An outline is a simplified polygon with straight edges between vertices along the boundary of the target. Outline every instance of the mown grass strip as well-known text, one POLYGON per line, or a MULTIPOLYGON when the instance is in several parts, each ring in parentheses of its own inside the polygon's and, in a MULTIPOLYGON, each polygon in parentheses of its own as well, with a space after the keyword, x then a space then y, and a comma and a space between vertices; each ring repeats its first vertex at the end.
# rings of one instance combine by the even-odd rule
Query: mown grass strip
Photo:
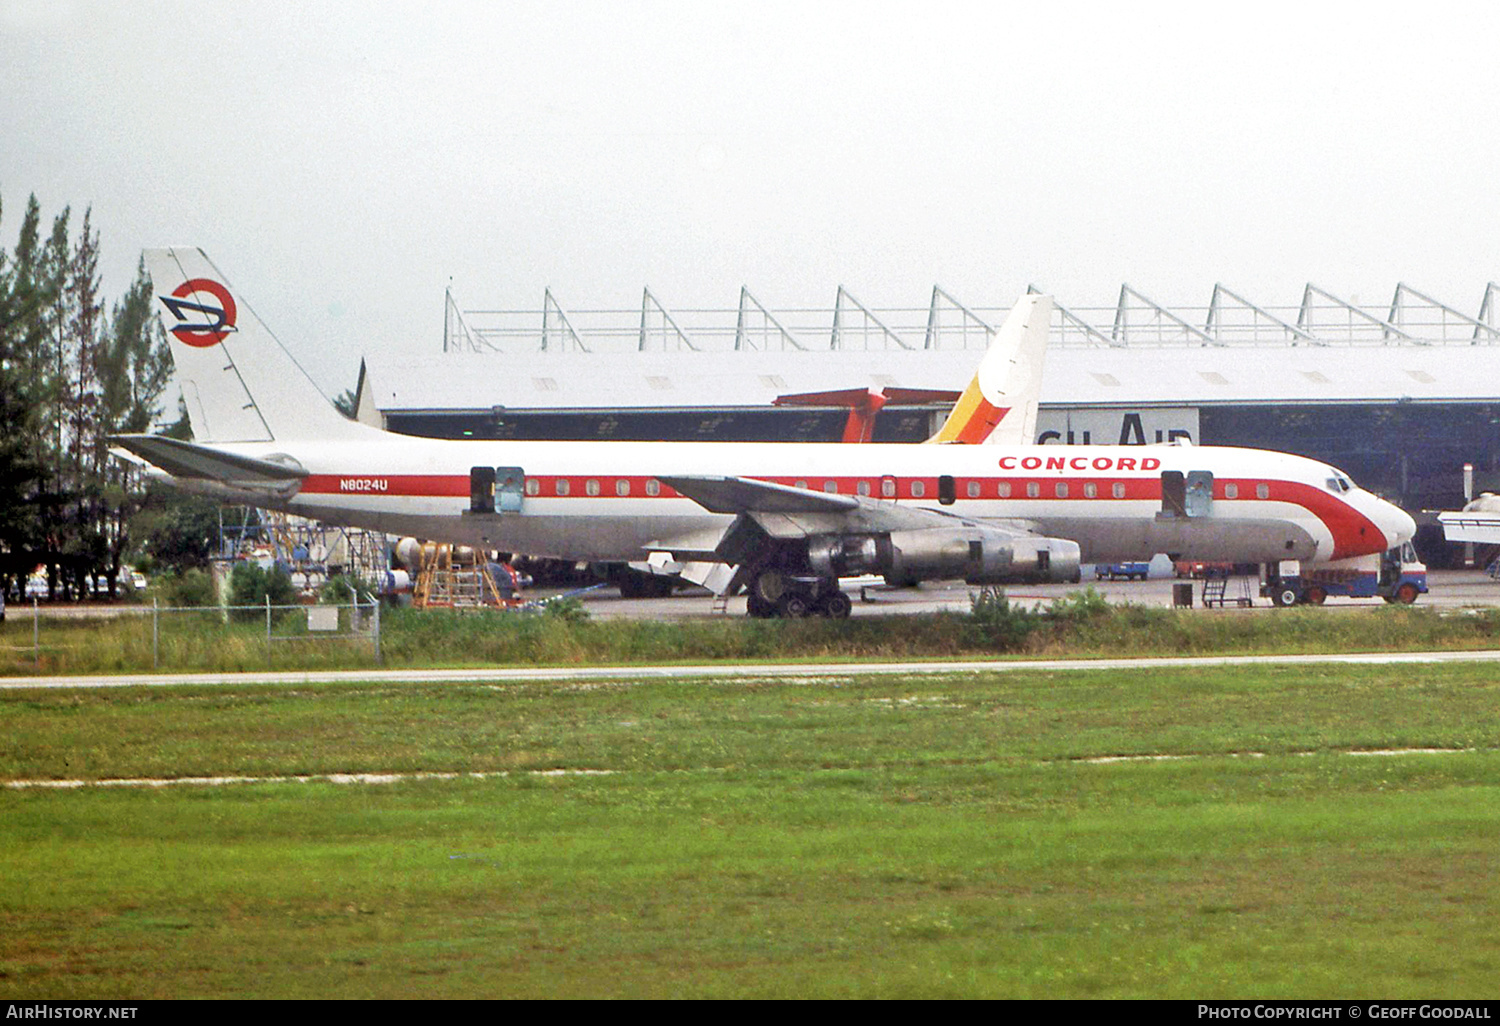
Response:
POLYGON ((830 680, 792 685, 767 680, 612 686, 335 685, 9 692, 0 697, 1 777, 507 769, 507 776, 352 786, 315 781, 172 789, 0 790, 0 997, 768 996, 877 997, 1482 997, 1500 972, 1500 753, 1500 685, 1485 666, 1430 667, 1247 668, 830 680), (1480 748, 1456 754, 1351 759, 1346 750, 1480 748), (1183 760, 1094 763, 1085 759, 1132 754, 1190 754, 1183 760), (537 776, 558 766, 618 769, 606 776, 537 776))
POLYGON ((358 790, 316 785, 205 792, 95 792, 5 800, 13 853, 0 873, 0 995, 19 996, 474 997, 478 996, 1121 997, 1450 997, 1487 995, 1500 968, 1492 759, 1464 755, 1405 766, 1285 757, 1219 766, 974 766, 881 773, 660 773, 639 777, 435 782, 358 790))

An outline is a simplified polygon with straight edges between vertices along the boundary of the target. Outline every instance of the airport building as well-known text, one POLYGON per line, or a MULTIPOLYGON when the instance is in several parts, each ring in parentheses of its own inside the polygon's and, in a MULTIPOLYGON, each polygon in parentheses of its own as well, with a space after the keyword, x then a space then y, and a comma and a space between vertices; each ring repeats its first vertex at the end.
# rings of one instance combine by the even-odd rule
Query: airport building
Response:
MULTIPOLYGON (((1038 442, 1147 444, 1171 441, 1275 449, 1324 460, 1413 513, 1463 505, 1463 465, 1473 464, 1479 489, 1500 489, 1500 290, 1493 282, 1470 310, 1400 283, 1387 304, 1364 305, 1309 283, 1296 306, 1263 305, 1219 284, 1206 306, 1167 308, 1126 284, 1112 307, 1075 307, 1057 296, 1042 382, 1038 442)), ((407 363, 370 356, 360 384, 361 417, 395 431, 431 437, 837 441, 849 414, 838 405, 793 405, 787 396, 856 391, 888 396, 875 421, 875 441, 922 441, 942 422, 954 393, 966 385, 1007 308, 967 305, 938 287, 926 307, 871 308, 840 287, 831 308, 769 309, 744 288, 736 308, 670 310, 645 289, 639 309, 567 309, 548 291, 539 310, 465 310, 447 296, 444 336, 431 357, 407 363)), ((1435 526, 1419 535, 1418 546, 1433 563, 1445 561, 1435 526)))

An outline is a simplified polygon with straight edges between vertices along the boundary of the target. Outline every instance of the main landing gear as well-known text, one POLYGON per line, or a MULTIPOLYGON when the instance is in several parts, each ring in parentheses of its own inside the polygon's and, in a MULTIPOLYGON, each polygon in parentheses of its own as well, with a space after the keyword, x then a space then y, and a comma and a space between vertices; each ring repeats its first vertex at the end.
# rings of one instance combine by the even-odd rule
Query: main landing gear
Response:
POLYGON ((778 569, 765 569, 751 580, 747 595, 747 612, 749 616, 759 618, 784 617, 794 619, 817 614, 836 619, 848 618, 852 610, 852 600, 840 590, 837 578, 793 575, 778 569))

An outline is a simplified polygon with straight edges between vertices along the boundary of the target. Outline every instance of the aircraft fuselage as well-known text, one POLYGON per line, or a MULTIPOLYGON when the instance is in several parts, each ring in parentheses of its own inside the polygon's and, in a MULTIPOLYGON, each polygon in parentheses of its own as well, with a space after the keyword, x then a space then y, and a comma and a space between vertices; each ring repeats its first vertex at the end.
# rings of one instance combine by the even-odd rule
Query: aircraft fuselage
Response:
POLYGON ((734 516, 709 512, 659 481, 662 476, 731 475, 890 504, 936 510, 964 519, 1028 521, 1038 533, 1077 540, 1085 562, 1116 561, 1164 552, 1196 559, 1262 563, 1280 560, 1329 561, 1384 551, 1410 538, 1415 524, 1398 508, 1350 484, 1342 474, 1314 460, 1268 451, 1221 447, 872 445, 680 442, 524 442, 435 440, 370 431, 369 442, 220 444, 215 448, 259 458, 289 456, 309 472, 289 501, 260 503, 330 522, 569 560, 637 560, 664 541, 727 526, 734 516), (473 512, 470 474, 473 467, 520 468, 522 480, 514 512, 473 512), (1178 496, 1173 473, 1188 493, 1178 496))

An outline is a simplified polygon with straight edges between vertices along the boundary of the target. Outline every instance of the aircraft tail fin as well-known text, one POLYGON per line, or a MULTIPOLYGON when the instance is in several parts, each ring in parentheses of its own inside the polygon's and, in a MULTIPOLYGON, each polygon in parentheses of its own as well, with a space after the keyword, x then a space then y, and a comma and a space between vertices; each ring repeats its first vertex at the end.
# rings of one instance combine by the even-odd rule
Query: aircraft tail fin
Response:
POLYGON ((1042 367, 1053 307, 1052 297, 1032 294, 1023 296, 997 331, 974 376, 945 421, 928 442, 972 444, 1028 444, 1034 441, 1042 367))
POLYGON ((370 430, 344 418, 200 248, 146 249, 145 258, 158 302, 157 311, 169 339, 177 380, 182 390, 196 442, 249 442, 307 438, 349 438, 370 430))

